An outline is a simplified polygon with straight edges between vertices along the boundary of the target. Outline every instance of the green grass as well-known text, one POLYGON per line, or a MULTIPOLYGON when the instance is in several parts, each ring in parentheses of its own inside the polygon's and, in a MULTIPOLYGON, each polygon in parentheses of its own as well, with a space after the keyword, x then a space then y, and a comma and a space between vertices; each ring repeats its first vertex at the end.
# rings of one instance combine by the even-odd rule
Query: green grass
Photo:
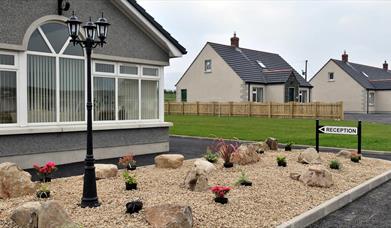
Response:
POLYGON ((166 102, 169 101, 175 101, 176 99, 176 94, 174 93, 169 93, 165 92, 164 94, 164 98, 166 102))
MULTIPOLYGON (((275 137, 282 143, 287 143, 291 141, 296 144, 309 145, 315 145, 315 120, 293 119, 287 119, 248 117, 225 117, 203 116, 186 116, 166 115, 166 121, 175 123, 170 130, 170 134, 194 136, 212 137, 216 136, 228 139, 237 138, 243 140, 263 141, 266 137, 275 137)), ((391 125, 364 122, 362 130, 362 148, 372 150, 391 151, 391 125)), ((324 146, 346 148, 357 148, 357 136, 320 134, 320 146, 324 146)), ((321 120, 321 125, 345 126, 356 126, 357 122, 351 121, 343 121, 321 120)))

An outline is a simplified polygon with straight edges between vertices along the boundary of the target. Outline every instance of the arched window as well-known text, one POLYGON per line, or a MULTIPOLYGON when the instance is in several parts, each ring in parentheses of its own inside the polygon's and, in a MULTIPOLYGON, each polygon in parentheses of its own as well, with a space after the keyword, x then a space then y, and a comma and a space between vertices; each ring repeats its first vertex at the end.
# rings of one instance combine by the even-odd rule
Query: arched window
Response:
POLYGON ((44 24, 37 28, 32 34, 28 43, 27 60, 27 87, 28 121, 30 123, 69 122, 77 122, 85 120, 85 65, 83 49, 79 46, 74 46, 70 41, 66 24, 53 22, 44 24))

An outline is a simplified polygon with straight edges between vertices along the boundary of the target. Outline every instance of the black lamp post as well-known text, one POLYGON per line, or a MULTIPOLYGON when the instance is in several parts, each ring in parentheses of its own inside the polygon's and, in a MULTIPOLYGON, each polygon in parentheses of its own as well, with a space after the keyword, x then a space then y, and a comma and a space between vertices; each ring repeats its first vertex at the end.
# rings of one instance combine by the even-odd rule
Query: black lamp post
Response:
POLYGON ((91 86, 92 81, 91 74, 91 57, 92 49, 100 45, 102 48, 107 36, 107 30, 109 25, 110 25, 104 17, 102 12, 102 16, 96 23, 92 22, 91 19, 82 26, 85 32, 85 39, 83 40, 79 37, 80 27, 81 23, 75 15, 73 14, 66 22, 68 26, 69 32, 73 45, 79 44, 83 48, 85 48, 87 57, 87 105, 86 103, 87 111, 87 149, 85 161, 84 183, 83 188, 83 196, 81 202, 81 207, 96 207, 100 205, 97 194, 96 181, 95 168, 94 164, 95 160, 93 154, 92 118, 92 103, 91 99, 92 95, 91 86), (95 35, 97 31, 99 40, 95 40, 95 35))

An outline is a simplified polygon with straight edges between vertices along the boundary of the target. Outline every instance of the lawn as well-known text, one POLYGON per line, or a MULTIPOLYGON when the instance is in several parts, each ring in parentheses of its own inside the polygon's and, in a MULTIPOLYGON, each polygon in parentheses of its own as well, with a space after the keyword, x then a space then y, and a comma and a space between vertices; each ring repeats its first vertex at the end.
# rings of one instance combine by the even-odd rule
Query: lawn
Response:
MULTIPOLYGON (((275 137, 282 143, 292 142, 303 145, 315 145, 315 120, 297 119, 286 119, 250 117, 225 117, 203 116, 194 116, 166 115, 166 121, 175 123, 170 130, 170 134, 194 136, 213 137, 215 136, 230 139, 235 137, 242 140, 250 140, 261 141, 268 137, 275 137)), ((362 148, 372 150, 391 151, 391 125, 364 122, 362 130, 362 148)), ((357 148, 357 137, 345 135, 330 135, 322 134, 320 137, 320 146, 324 146, 346 148, 357 148)), ((355 126, 357 123, 353 121, 342 121, 322 120, 320 125, 347 126, 355 126)))

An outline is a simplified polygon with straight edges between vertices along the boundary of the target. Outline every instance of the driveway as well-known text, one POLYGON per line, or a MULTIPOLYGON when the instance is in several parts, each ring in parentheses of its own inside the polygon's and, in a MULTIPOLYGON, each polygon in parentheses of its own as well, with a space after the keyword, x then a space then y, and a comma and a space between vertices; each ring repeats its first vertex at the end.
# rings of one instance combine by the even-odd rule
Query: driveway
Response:
POLYGON ((391 124, 391 114, 361 114, 345 113, 344 116, 345 116, 345 120, 361 120, 367 122, 375 122, 380 123, 391 124))

